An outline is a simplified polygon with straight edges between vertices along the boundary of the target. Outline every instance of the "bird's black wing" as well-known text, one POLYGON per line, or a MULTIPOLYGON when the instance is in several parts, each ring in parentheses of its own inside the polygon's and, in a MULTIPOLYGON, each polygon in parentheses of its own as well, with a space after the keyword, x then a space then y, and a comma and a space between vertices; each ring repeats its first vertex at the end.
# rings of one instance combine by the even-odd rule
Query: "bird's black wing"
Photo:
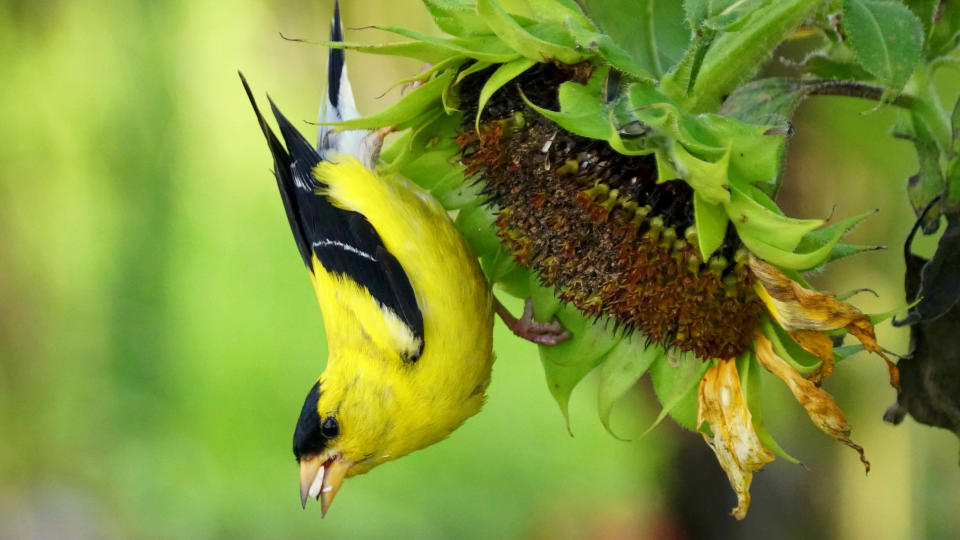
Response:
POLYGON ((322 159, 317 151, 286 118, 270 100, 271 106, 286 145, 281 144, 261 114, 246 80, 241 73, 241 79, 273 156, 275 176, 290 226, 299 251, 309 271, 314 272, 312 257, 316 256, 325 271, 345 276, 367 289, 382 307, 389 309, 405 323, 421 344, 420 350, 407 352, 407 360, 416 360, 422 351, 424 340, 423 319, 409 278, 396 258, 386 249, 378 233, 361 213, 338 208, 317 191, 325 187, 313 175, 312 171, 322 159))

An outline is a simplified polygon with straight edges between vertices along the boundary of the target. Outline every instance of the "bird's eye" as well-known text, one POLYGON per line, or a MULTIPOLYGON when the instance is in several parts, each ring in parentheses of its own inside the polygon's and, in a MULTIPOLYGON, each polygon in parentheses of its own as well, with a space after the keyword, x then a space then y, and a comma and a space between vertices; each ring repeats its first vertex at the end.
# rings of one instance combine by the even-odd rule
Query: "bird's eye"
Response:
POLYGON ((321 426, 321 434, 324 438, 329 439, 335 438, 339 433, 339 425, 336 419, 332 416, 326 418, 321 426))

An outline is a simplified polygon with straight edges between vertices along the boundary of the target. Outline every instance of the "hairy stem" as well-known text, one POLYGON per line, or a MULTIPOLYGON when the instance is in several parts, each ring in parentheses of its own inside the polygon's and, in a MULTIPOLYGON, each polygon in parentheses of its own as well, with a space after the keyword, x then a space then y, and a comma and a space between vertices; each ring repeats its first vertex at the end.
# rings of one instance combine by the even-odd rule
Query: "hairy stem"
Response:
MULTIPOLYGON (((822 81, 817 84, 810 95, 840 96, 855 97, 876 101, 881 101, 884 96, 884 89, 880 87, 858 82, 848 81, 822 81)), ((907 109, 915 109, 918 105, 918 100, 911 95, 901 94, 892 100, 890 104, 907 109)))
MULTIPOLYGON (((949 152, 952 137, 950 124, 937 96, 932 91, 929 82, 922 78, 922 82, 916 81, 916 77, 909 86, 916 94, 901 93, 887 103, 908 110, 920 117, 929 129, 942 152, 949 152)), ((854 81, 829 81, 823 80, 811 85, 808 95, 844 96, 861 98, 880 102, 887 101, 888 95, 884 88, 854 81)))
POLYGON ((780 0, 753 14, 747 24, 740 30, 723 33, 714 40, 703 61, 692 91, 679 101, 691 112, 716 111, 724 97, 749 75, 755 72, 776 47, 802 24, 816 8, 822 4, 822 0, 780 0))
POLYGON ((943 156, 950 153, 952 142, 952 132, 949 118, 935 90, 932 78, 932 73, 929 68, 919 67, 913 74, 907 84, 905 91, 912 92, 916 97, 916 104, 910 109, 922 119, 933 135, 943 156))

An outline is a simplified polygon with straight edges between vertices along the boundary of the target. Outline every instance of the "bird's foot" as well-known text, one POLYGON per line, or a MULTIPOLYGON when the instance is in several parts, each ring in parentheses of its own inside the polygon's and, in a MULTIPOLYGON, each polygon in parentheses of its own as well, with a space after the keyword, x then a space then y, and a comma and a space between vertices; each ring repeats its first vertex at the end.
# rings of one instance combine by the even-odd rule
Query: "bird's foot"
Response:
POLYGON ((526 299, 523 314, 520 319, 513 316, 502 303, 495 299, 495 308, 497 313, 511 331, 517 336, 540 345, 553 346, 568 340, 571 336, 570 332, 563 328, 562 324, 556 319, 549 323, 534 321, 533 316, 533 307, 531 299, 526 299))

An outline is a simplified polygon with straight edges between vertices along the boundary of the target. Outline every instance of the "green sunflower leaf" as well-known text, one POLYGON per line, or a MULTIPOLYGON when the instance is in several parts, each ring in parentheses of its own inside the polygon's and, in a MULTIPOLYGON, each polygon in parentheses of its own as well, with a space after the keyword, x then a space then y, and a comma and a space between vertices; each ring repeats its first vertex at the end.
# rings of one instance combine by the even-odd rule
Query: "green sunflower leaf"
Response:
POLYGON ((941 4, 941 0, 903 0, 903 2, 917 17, 922 23, 925 35, 929 35, 930 28, 933 23, 938 4, 941 4))
POLYGON ((755 157, 737 162, 758 165, 764 168, 746 176, 768 195, 772 195, 777 190, 782 173, 783 153, 790 120, 795 110, 806 97, 825 86, 839 84, 835 81, 815 81, 809 82, 786 77, 762 79, 748 83, 736 89, 724 102, 719 112, 723 116, 733 118, 743 123, 769 127, 761 135, 770 133, 766 141, 775 145, 767 148, 765 153, 760 153, 755 157), (779 140, 774 141, 771 136, 779 136, 779 140))
POLYGON ((828 257, 834 245, 827 246, 809 253, 796 253, 778 248, 767 243, 762 240, 752 236, 739 236, 748 249, 760 258, 782 269, 795 270, 805 270, 816 267, 821 266, 828 257))
POLYGON ((605 354, 620 340, 620 336, 615 336, 603 321, 598 322, 578 310, 572 306, 565 304, 558 313, 558 317, 563 324, 564 328, 572 334, 571 339, 556 345, 548 347, 541 347, 541 355, 545 360, 560 366, 577 364, 583 362, 588 362, 591 357, 605 354))
POLYGON ((425 113, 430 115, 436 114, 429 109, 438 105, 445 88, 449 86, 455 75, 452 71, 430 80, 405 96, 393 105, 375 114, 355 119, 329 124, 337 126, 337 130, 364 129, 375 129, 386 126, 393 126, 412 120, 425 113))
POLYGON ((527 58, 518 58, 509 62, 503 64, 494 71, 487 80, 481 90, 478 101, 478 105, 475 123, 475 128, 479 133, 479 124, 483 110, 488 100, 492 97, 495 92, 514 79, 538 63, 527 58))
POLYGON ((616 44, 626 51, 635 62, 647 72, 658 78, 669 71, 681 58, 691 38, 691 31, 684 23, 683 3, 675 0, 581 0, 586 12, 616 44))
MULTIPOLYGON (((822 264, 825 265, 837 260, 851 256, 869 252, 878 251, 886 249, 886 246, 876 245, 867 245, 847 244, 839 242, 835 244, 822 264)), ((807 245, 803 241, 798 248, 802 252, 807 249, 807 245)))
POLYGON ((543 62, 555 59, 566 64, 574 64, 584 60, 588 57, 576 51, 572 39, 559 28, 552 29, 546 25, 539 25, 540 35, 532 33, 532 27, 523 27, 500 6, 498 0, 477 0, 477 12, 491 29, 501 40, 515 51, 537 62, 543 62))
POLYGON ((458 93, 454 91, 453 84, 449 84, 444 86, 441 92, 441 104, 443 111, 446 115, 454 115, 459 112, 459 97, 458 93))
POLYGON ((572 431, 569 416, 569 400, 573 390, 586 375, 591 371, 602 361, 602 357, 595 357, 586 362, 563 366, 555 364, 543 359, 543 348, 541 348, 541 358, 548 388, 558 405, 562 413, 567 431, 572 435, 572 431))
POLYGON ((722 244, 725 236, 729 219, 722 204, 711 204, 705 201, 702 196, 694 192, 694 212, 698 243, 702 259, 706 261, 722 244))
MULTIPOLYGON (((680 175, 674 166, 672 160, 668 151, 663 148, 657 148, 655 151, 657 170, 657 182, 659 183, 681 179, 680 175)), ((671 146, 666 145, 668 149, 671 146)))
POLYGON ((450 191, 463 181, 463 167, 444 167, 444 161, 448 159, 448 154, 444 152, 431 152, 425 154, 412 165, 404 169, 402 176, 409 178, 417 178, 418 185, 433 192, 444 193, 450 191), (413 170, 430 167, 432 163, 436 163, 436 169, 432 169, 431 172, 418 176, 414 176, 413 170))
MULTIPOLYGON (((465 168, 454 159, 455 149, 444 147, 427 149, 429 141, 424 139, 431 134, 425 132, 432 126, 428 126, 417 132, 409 131, 413 136, 405 140, 395 158, 389 165, 380 168, 381 172, 397 172, 402 176, 411 180, 421 187, 430 191, 434 191, 449 183, 451 175, 458 175, 457 181, 462 181, 465 168)), ((442 117, 438 123, 443 123, 447 117, 442 117)))
POLYGON ((745 237, 750 237, 758 239, 769 245, 785 251, 791 252, 795 249, 805 235, 823 225, 824 221, 817 219, 796 219, 785 216, 781 213, 772 211, 766 206, 756 201, 753 197, 766 197, 762 192, 754 191, 752 197, 742 190, 736 187, 732 187, 730 193, 730 200, 724 206, 729 217, 737 229, 740 237, 746 242, 745 237))
POLYGON ((934 12, 934 16, 931 27, 927 30, 925 44, 927 58, 936 59, 942 56, 946 56, 955 50, 960 39, 960 6, 957 2, 949 1, 936 1, 937 8, 934 12))
POLYGON ((752 125, 736 119, 714 114, 697 115, 698 121, 704 125, 704 129, 710 132, 713 138, 728 142, 731 152, 730 166, 732 175, 741 183, 752 184, 775 181, 779 177, 786 140, 784 130, 770 129, 776 127, 769 125, 752 125))
POLYGON ((335 42, 329 41, 320 41, 315 43, 324 47, 346 49, 368 54, 405 57, 419 60, 433 64, 442 62, 458 54, 456 50, 438 44, 418 40, 414 41, 388 44, 365 44, 339 41, 335 42))
POLYGON ((475 61, 467 67, 459 72, 454 83, 456 85, 460 84, 464 79, 473 74, 484 70, 493 65, 489 62, 475 61))
POLYGON ((513 50, 497 36, 492 35, 445 39, 429 36, 406 28, 391 26, 379 26, 375 28, 417 40, 435 47, 447 50, 449 55, 457 54, 480 61, 495 63, 502 63, 518 58, 520 54, 513 50))
POLYGON ((721 204, 728 203, 731 197, 728 173, 730 154, 729 150, 723 154, 719 160, 714 162, 700 159, 690 154, 682 144, 675 144, 671 155, 673 166, 677 171, 682 179, 686 181, 704 201, 710 204, 721 204))
MULTIPOLYGON (((629 156, 648 155, 658 150, 650 144, 651 141, 645 137, 638 137, 630 139, 625 139, 620 136, 618 129, 613 118, 614 111, 610 111, 610 137, 606 142, 617 152, 629 156)), ((658 178, 663 178, 659 175, 658 178)), ((675 176, 670 179, 678 177, 675 176)))
POLYGON ((571 17, 566 22, 566 26, 577 45, 589 50, 595 50, 605 60, 617 69, 631 75, 637 79, 649 82, 654 82, 654 77, 639 63, 607 35, 587 28, 571 17))
POLYGON ((619 342, 607 355, 599 369, 598 390, 597 396, 598 402, 598 412, 602 423, 607 431, 616 438, 620 438, 613 430, 610 424, 610 416, 614 405, 645 374, 652 362, 664 354, 663 349, 656 345, 646 344, 644 338, 634 334, 619 342))
POLYGON ((489 206, 478 202, 461 209, 456 218, 455 225, 461 233, 474 254, 479 257, 483 257, 495 253, 501 245, 500 240, 494 232, 496 229, 494 225, 495 217, 489 206))
POLYGON ((714 114, 692 115, 684 111, 660 92, 643 84, 635 84, 629 88, 629 99, 636 121, 652 130, 651 140, 663 149, 658 153, 658 167, 667 166, 659 162, 664 157, 669 157, 669 168, 676 170, 708 203, 729 202, 728 186, 735 181, 744 185, 774 181, 778 176, 786 139, 782 133, 770 131, 770 127, 746 124, 735 119, 714 114))
POLYGON ((446 210, 455 210, 463 208, 473 204, 481 198, 482 194, 482 187, 478 184, 471 184, 462 182, 462 174, 456 183, 446 185, 444 189, 436 188, 433 192, 434 196, 446 210))
POLYGON ((687 15, 687 19, 692 29, 697 30, 703 28, 709 28, 715 30, 733 30, 737 27, 746 23, 751 13, 767 4, 771 0, 687 0, 683 2, 687 15))
POLYGON ((396 87, 415 82, 428 80, 436 74, 446 71, 447 69, 456 70, 463 64, 471 60, 461 56, 453 56, 443 61, 432 65, 426 69, 410 77, 404 78, 397 81, 390 86, 387 91, 391 90, 396 87))
POLYGON ((463 0, 422 0, 439 28, 448 34, 461 37, 471 37, 481 35, 488 35, 492 33, 488 26, 476 15, 475 2, 463 0))
POLYGON ((501 246, 501 249, 498 251, 499 257, 491 267, 491 275, 490 279, 495 283, 497 287, 503 290, 508 294, 517 298, 529 298, 531 289, 530 280, 531 272, 526 268, 520 265, 514 261, 513 256, 505 247, 501 246))
MULTIPOLYGON (((443 177, 457 162, 449 160, 456 154, 458 148, 452 138, 446 134, 459 125, 461 116, 446 116, 442 110, 430 109, 407 123, 409 127, 396 141, 381 154, 381 161, 385 164, 380 167, 382 173, 398 173, 427 189, 433 189, 439 177, 443 177), (433 152, 440 152, 447 161, 445 168, 441 163, 436 163, 439 168, 426 170, 422 166, 418 169, 408 170, 410 166, 433 152)), ((463 171, 461 166, 458 170, 463 171)))
MULTIPOLYGON (((868 251, 874 251, 883 248, 876 246, 863 246, 837 243, 837 241, 866 219, 876 214, 880 210, 876 209, 852 216, 831 225, 809 232, 802 238, 797 247, 797 253, 810 253, 822 248, 832 242, 832 246, 823 262, 816 265, 825 264, 847 256, 868 251)), ((813 267, 799 269, 806 270, 814 268, 813 267)))
POLYGON ((690 152, 703 159, 717 160, 728 148, 707 129, 705 125, 692 115, 682 110, 673 101, 658 90, 646 84, 640 83, 630 86, 628 91, 629 103, 638 122, 653 129, 659 136, 682 143, 690 152))
POLYGON ((550 321, 561 307, 562 303, 556 295, 552 288, 543 286, 537 277, 531 272, 529 276, 530 299, 533 305, 534 316, 536 320, 543 321, 550 321))
POLYGON ((842 0, 842 21, 849 44, 861 65, 872 74, 895 96, 901 90, 909 77, 922 60, 924 33, 922 22, 905 5, 895 0, 842 0))
POLYGON ((530 280, 531 272, 515 262, 511 253, 503 244, 498 244, 493 250, 480 258, 481 268, 488 280, 511 296, 518 298, 529 298, 531 289, 530 280))
POLYGON ((689 45, 681 58, 674 68, 663 76, 659 87, 663 92, 679 101, 687 101, 694 86, 707 54, 718 33, 711 29, 703 29, 695 33, 689 45))
MULTIPOLYGON (((378 169, 383 173, 395 173, 400 172, 403 176, 411 179, 415 178, 405 170, 407 166, 421 158, 428 152, 426 146, 429 139, 441 126, 448 117, 444 115, 442 111, 432 110, 427 110, 408 123, 419 120, 419 125, 403 131, 403 135, 380 155, 382 164, 378 169)), ((431 170, 426 175, 413 180, 418 184, 422 181, 430 184, 434 183, 437 176, 444 172, 439 170, 431 170)))
POLYGON ((525 2, 533 14, 536 20, 561 25, 565 24, 569 19, 573 19, 578 25, 591 30, 596 30, 594 23, 584 15, 575 0, 525 0, 525 2))
POLYGON ((607 353, 622 339, 608 332, 603 335, 597 333, 602 326, 587 319, 576 308, 562 304, 556 314, 557 318, 572 335, 571 339, 558 345, 550 347, 540 346, 539 350, 549 390, 560 407, 568 430, 571 434, 569 418, 569 401, 571 393, 578 383, 591 371, 603 361, 607 353), (570 356, 572 350, 580 356, 570 356), (585 347, 580 341, 592 344, 585 347))
POLYGON ((592 73, 586 85, 573 82, 566 82, 560 85, 558 95, 561 111, 553 111, 538 106, 530 101, 521 93, 522 98, 526 104, 542 115, 570 132, 586 137, 604 140, 610 140, 612 129, 609 119, 609 111, 602 101, 602 84, 610 67, 601 67, 592 73))
POLYGON ((786 452, 772 436, 766 428, 764 424, 760 424, 754 426, 758 439, 762 445, 787 461, 797 465, 802 464, 799 460, 786 452))
POLYGON ((872 212, 849 217, 821 230, 808 233, 808 239, 812 235, 819 233, 823 235, 818 242, 811 242, 806 245, 820 245, 815 250, 800 252, 788 251, 772 245, 765 240, 752 235, 740 235, 741 239, 750 251, 762 259, 784 270, 792 270, 807 271, 823 265, 831 257, 834 248, 845 234, 866 217, 873 214, 872 212), (823 233, 824 229, 829 232, 823 233))
POLYGON ((671 352, 656 359, 650 366, 651 379, 657 396, 662 406, 662 410, 651 426, 640 436, 643 437, 651 431, 669 414, 681 425, 693 431, 698 431, 696 423, 697 413, 697 391, 699 383, 711 363, 701 360, 692 355, 671 352))

